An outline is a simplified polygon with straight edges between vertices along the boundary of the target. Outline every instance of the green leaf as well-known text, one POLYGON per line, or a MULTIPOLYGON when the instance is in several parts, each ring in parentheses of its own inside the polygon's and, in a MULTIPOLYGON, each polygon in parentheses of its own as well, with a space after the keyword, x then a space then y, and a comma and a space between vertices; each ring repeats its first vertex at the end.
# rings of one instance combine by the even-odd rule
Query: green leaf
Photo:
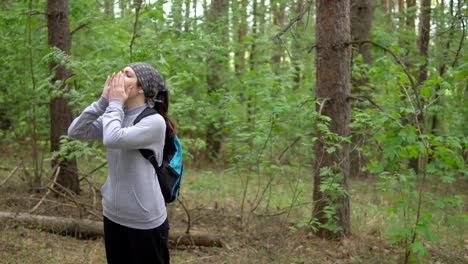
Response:
POLYGON ((425 256, 427 253, 426 249, 421 241, 416 241, 409 246, 410 251, 414 253, 419 255, 420 256, 425 256))

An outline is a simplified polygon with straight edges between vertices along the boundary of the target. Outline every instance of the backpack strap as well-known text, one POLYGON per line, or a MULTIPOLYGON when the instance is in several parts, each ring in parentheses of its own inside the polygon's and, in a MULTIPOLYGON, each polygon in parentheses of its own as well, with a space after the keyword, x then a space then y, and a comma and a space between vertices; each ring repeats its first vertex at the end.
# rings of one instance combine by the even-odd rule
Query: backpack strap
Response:
MULTIPOLYGON (((139 149, 140 153, 142 154, 144 158, 149 160, 152 164, 154 168, 157 168, 158 167, 157 162, 154 155, 154 152, 148 149, 139 149)), ((144 118, 158 113, 156 110, 150 107, 148 107, 142 111, 136 118, 133 123, 135 125, 139 122, 144 118)))
POLYGON ((135 125, 139 122, 144 118, 151 115, 157 114, 158 112, 154 109, 150 107, 148 107, 142 111, 136 118, 133 123, 135 125))

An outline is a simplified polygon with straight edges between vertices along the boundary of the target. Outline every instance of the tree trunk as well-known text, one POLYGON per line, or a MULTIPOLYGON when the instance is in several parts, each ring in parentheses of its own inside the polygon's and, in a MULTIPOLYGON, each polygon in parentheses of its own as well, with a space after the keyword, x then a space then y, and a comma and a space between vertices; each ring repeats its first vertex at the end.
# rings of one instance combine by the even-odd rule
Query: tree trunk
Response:
POLYGON ((398 0, 398 12, 403 12, 405 8, 404 0, 398 0))
MULTIPOLYGON (((353 41, 359 41, 368 40, 371 32, 373 15, 372 0, 351 0, 351 36, 353 41)), ((350 177, 357 177, 362 176, 362 167, 364 167, 367 161, 367 159, 356 146, 362 144, 363 137, 356 134, 352 133, 352 142, 353 146, 350 155, 350 177)), ((369 64, 372 63, 372 57, 368 44, 355 44, 353 50, 357 50, 359 54, 362 54, 365 63, 369 64)), ((361 87, 366 85, 368 82, 368 78, 363 77, 358 79, 352 79, 352 88, 353 94, 363 94, 361 87)))
POLYGON ((114 18, 114 1, 116 0, 104 0, 104 7, 106 15, 110 18, 114 18))
MULTIPOLYGON (((414 10, 410 10, 410 12, 407 17, 406 20, 406 25, 409 27, 413 30, 415 29, 415 14, 414 10)), ((411 9, 415 7, 416 5, 416 0, 406 0, 406 5, 407 9, 411 9)))
MULTIPOLYGON (((48 0, 46 14, 47 14, 48 42, 49 46, 58 48, 68 55, 70 54, 71 44, 71 37, 69 28, 68 7, 68 0, 48 0)), ((51 151, 58 151, 60 148, 60 137, 67 134, 67 130, 72 120, 72 115, 68 105, 68 100, 62 95, 54 97, 50 99, 51 140, 51 151)), ((57 178, 57 183, 65 187, 78 194, 80 191, 77 169, 76 160, 60 160, 54 159, 52 162, 52 168, 59 164, 60 168, 60 172, 57 178)), ((54 76, 52 80, 53 86, 57 82, 62 82, 58 88, 62 94, 67 94, 69 87, 66 81, 72 74, 70 70, 54 61, 49 64, 50 71, 54 71, 54 76)))
MULTIPOLYGON (((318 112, 331 118, 329 127, 330 131, 342 137, 349 137, 350 105, 348 101, 350 80, 350 62, 351 48, 347 43, 351 41, 350 26, 350 0, 317 0, 316 35, 317 46, 316 71, 316 87, 317 99, 322 103, 316 107, 318 112)), ((347 193, 349 173, 349 144, 341 143, 342 147, 331 153, 327 152, 323 134, 317 132, 318 140, 315 146, 315 168, 313 197, 314 205, 313 213, 314 217, 320 224, 318 231, 320 237, 329 239, 342 237, 350 234, 350 219, 349 198, 347 194, 342 193, 338 194, 334 191, 330 191, 325 180, 340 184, 343 192, 347 193), (334 221, 339 230, 333 233, 326 225, 334 221), (334 175, 327 175, 321 176, 321 171, 329 168, 334 175), (330 207, 334 208, 336 219, 327 215, 330 207)))
MULTIPOLYGON (((274 0, 270 2, 273 15, 273 25, 274 25, 281 28, 284 26, 284 22, 286 5, 284 0, 274 0)), ((281 59, 283 52, 283 44, 278 42, 273 52, 272 61, 272 66, 278 74, 280 66, 281 60, 281 59)))
POLYGON ((381 0, 381 4, 382 10, 386 13, 390 12, 389 11, 389 5, 388 0, 381 0))
POLYGON ((173 21, 173 26, 181 32, 182 30, 183 20, 182 9, 183 4, 183 0, 173 0, 171 6, 171 13, 173 21))
POLYGON ((235 25, 238 33, 237 44, 238 48, 239 47, 235 53, 235 59, 236 57, 235 66, 235 71, 238 77, 244 68, 246 63, 246 57, 245 40, 248 31, 247 16, 248 0, 243 0, 236 3, 233 1, 233 11, 234 9, 234 5, 238 5, 235 8, 237 12, 233 16, 237 16, 238 13, 240 17, 235 25))
MULTIPOLYGON (((449 58, 449 53, 451 46, 451 41, 453 40, 453 36, 455 32, 452 27, 449 29, 449 35, 445 44, 442 58, 449 58)), ((438 112, 433 113, 431 126, 431 133, 435 135, 440 135, 439 127, 439 123, 438 112)), ((441 104, 441 93, 440 95, 441 86, 437 85, 434 93, 435 95, 434 104, 441 104)), ((444 76, 446 71, 446 62, 442 62, 438 70, 440 76, 444 76)), ((436 29, 436 35, 438 35, 446 30, 445 23, 442 25, 438 25, 436 29)), ((449 4, 449 8, 451 17, 455 16, 453 11, 454 5, 453 0, 450 0, 449 4)), ((441 10, 445 10, 445 3, 443 0, 441 3, 441 10)), ((451 27, 455 26, 453 23, 451 27)))
MULTIPOLYGON (((371 32, 372 27, 373 9, 371 0, 351 0, 351 34, 353 41, 368 40, 371 32)), ((371 54, 369 48, 370 44, 365 44, 361 45, 355 45, 356 49, 363 55, 365 63, 370 64, 372 60, 371 54)))
POLYGON ((189 32, 190 30, 191 19, 190 18, 190 8, 191 0, 185 0, 185 7, 184 24, 184 30, 185 32, 189 32))
MULTIPOLYGON (((224 37, 218 38, 220 47, 223 43, 227 43, 227 35, 226 33, 228 21, 227 22, 228 0, 212 0, 207 18, 207 28, 209 32, 217 34, 224 37)), ((229 54, 223 54, 220 50, 221 54, 215 54, 208 58, 208 64, 210 68, 210 71, 207 77, 208 89, 208 96, 216 96, 216 92, 223 86, 222 77, 226 67, 226 60, 229 54)), ((220 153, 223 139, 222 129, 224 120, 221 117, 214 121, 211 121, 208 125, 206 138, 208 159, 213 162, 216 161, 220 153)))
MULTIPOLYGON (((300 50, 301 50, 301 44, 299 36, 293 38, 293 52, 297 54, 293 59, 292 63, 294 68, 293 91, 297 91, 300 87, 301 77, 301 68, 300 61, 302 58, 300 50)), ((303 0, 297 0, 295 4, 295 16, 300 16, 298 15, 302 14, 304 8, 304 4, 303 0)), ((302 27, 304 24, 302 20, 300 20, 296 22, 298 28, 302 27)))
POLYGON ((119 2, 120 14, 122 18, 125 16, 128 6, 128 1, 130 0, 119 0, 119 2))
POLYGON ((427 80, 427 74, 428 54, 430 34, 431 0, 422 0, 421 7, 421 21, 420 34, 419 47, 421 56, 424 61, 420 67, 418 79, 418 85, 420 85, 427 80))
MULTIPOLYGON (((74 236, 81 238, 92 238, 101 237, 104 235, 103 224, 102 222, 85 219, 67 218, 62 217, 44 216, 22 213, 0 212, 0 221, 3 223, 7 221, 11 221, 29 226, 30 227, 50 232, 74 236)), ((215 247, 222 247, 223 245, 222 239, 220 236, 205 232, 197 231, 193 231, 188 234, 182 231, 177 231, 171 229, 169 233, 169 241, 171 246, 176 247, 181 245, 215 247)))

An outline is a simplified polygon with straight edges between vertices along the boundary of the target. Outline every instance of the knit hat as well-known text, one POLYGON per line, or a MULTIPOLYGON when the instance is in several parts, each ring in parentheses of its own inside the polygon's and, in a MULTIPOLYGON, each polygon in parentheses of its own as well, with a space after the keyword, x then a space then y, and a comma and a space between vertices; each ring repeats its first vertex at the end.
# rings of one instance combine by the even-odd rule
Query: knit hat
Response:
POLYGON ((127 67, 131 67, 134 71, 136 75, 137 79, 143 90, 145 96, 150 104, 154 102, 161 102, 157 98, 158 93, 161 91, 167 91, 167 88, 165 82, 159 73, 154 67, 149 64, 141 62, 137 62, 131 63, 127 67))

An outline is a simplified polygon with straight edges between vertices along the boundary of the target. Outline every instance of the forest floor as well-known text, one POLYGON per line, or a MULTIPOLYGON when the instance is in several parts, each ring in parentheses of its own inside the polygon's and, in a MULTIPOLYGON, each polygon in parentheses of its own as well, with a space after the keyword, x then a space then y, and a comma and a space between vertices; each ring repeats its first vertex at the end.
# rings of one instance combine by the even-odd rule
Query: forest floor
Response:
MULTIPOLYGON (((385 215, 380 215, 379 202, 375 197, 375 189, 369 187, 371 182, 363 180, 354 183, 350 194, 355 198, 350 202, 354 208, 352 214, 352 235, 340 241, 326 241, 315 236, 312 232, 301 227, 295 215, 311 211, 310 205, 304 205, 301 211, 257 211, 240 215, 241 198, 224 190, 220 190, 216 180, 206 180, 216 174, 215 178, 219 179, 221 173, 211 171, 210 173, 193 172, 200 180, 208 183, 202 188, 192 182, 194 175, 187 175, 182 193, 184 203, 190 213, 192 229, 223 236, 224 247, 207 247, 181 246, 177 248, 171 248, 171 263, 336 263, 402 263, 403 250, 401 246, 389 244, 382 227, 385 215)), ((88 240, 74 238, 28 228, 20 224, 0 222, 0 263, 23 263, 27 264, 54 263, 106 263, 103 238, 88 240)), ((98 189, 102 178, 89 178, 94 181, 82 184, 82 194, 76 197, 80 204, 92 205, 93 214, 87 214, 85 209, 79 210, 67 199, 49 194, 41 205, 33 212, 40 215, 78 217, 80 214, 86 218, 100 220, 100 197, 92 189, 90 183, 98 189)), ((420 260, 424 263, 468 263, 468 241, 465 232, 466 223, 447 236, 457 235, 449 239, 441 238, 440 243, 424 243, 429 253, 420 260)), ((19 173, 0 187, 0 211, 17 212, 29 212, 46 193, 45 189, 38 192, 31 192, 24 180, 24 175, 19 173)), ((171 230, 185 230, 187 226, 187 215, 179 202, 169 207, 171 230)), ((0 170, 0 184, 12 171, 0 170)), ((307 193, 306 197, 312 196, 307 193)))

